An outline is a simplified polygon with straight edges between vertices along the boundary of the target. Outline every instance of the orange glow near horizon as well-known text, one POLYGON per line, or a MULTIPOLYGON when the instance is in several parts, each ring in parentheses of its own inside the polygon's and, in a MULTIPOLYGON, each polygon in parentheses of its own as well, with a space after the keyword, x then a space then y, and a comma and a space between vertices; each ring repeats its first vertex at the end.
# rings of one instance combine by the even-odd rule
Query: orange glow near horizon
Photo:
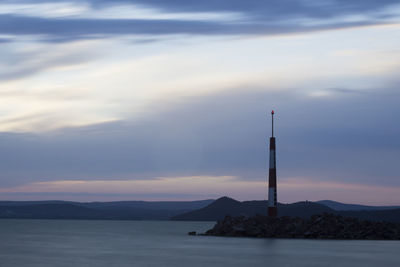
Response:
MULTIPOLYGON (((127 200, 126 195, 135 196, 135 194, 147 197, 136 198, 136 200, 162 200, 157 195, 169 194, 174 195, 173 200, 180 200, 179 195, 193 195, 192 200, 198 200, 202 192, 206 192, 210 196, 228 196, 240 200, 267 199, 267 181, 244 181, 232 176, 189 176, 187 177, 161 177, 156 179, 146 180, 94 180, 90 181, 78 180, 64 180, 45 182, 36 182, 14 187, 0 189, 0 193, 4 194, 1 198, 6 199, 16 193, 45 193, 44 195, 51 193, 54 197, 61 193, 64 197, 70 195, 69 200, 74 200, 73 194, 94 194, 113 194, 117 200, 127 200)), ((289 203, 308 200, 315 201, 328 199, 345 203, 372 205, 400 205, 399 187, 367 185, 326 181, 317 181, 305 178, 289 178, 280 180, 278 184, 278 200, 282 203, 289 203)), ((94 201, 103 201, 100 199, 95 199, 85 198, 94 201)))

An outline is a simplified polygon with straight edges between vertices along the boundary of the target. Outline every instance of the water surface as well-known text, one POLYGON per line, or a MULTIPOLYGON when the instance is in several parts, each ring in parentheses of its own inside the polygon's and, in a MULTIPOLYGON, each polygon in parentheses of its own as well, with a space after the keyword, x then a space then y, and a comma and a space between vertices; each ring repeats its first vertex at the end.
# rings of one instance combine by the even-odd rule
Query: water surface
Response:
POLYGON ((0 220, 0 267, 50 266, 55 267, 67 267, 94 266, 98 267, 147 266, 187 266, 191 267, 224 266, 277 266, 281 267, 292 266, 400 266, 400 241, 346 241, 271 239, 231 238, 196 236, 188 236, 187 232, 194 230, 198 232, 203 232, 212 227, 214 223, 208 222, 132 221, 88 221, 66 220, 0 220))

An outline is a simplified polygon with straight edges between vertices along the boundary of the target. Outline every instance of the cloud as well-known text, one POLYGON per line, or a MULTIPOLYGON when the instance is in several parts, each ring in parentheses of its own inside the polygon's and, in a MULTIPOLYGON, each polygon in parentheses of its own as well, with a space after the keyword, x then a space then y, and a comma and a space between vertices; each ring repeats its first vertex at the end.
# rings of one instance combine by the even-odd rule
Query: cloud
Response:
POLYGON ((28 17, 22 17, 6 15, 0 15, 0 34, 27 35, 34 35, 43 36, 42 40, 71 40, 105 38, 110 36, 129 35, 146 35, 150 36, 183 34, 198 35, 272 35, 325 30, 381 24, 381 22, 377 20, 348 22, 336 22, 323 25, 313 25, 309 26, 296 23, 287 25, 283 24, 278 24, 272 25, 261 23, 239 24, 233 23, 224 23, 183 20, 163 20, 117 19, 51 19, 28 17))
POLYGON ((22 2, 11 5, 4 4, 3 12, 0 16, 0 34, 25 35, 34 35, 45 41, 67 41, 91 38, 105 38, 118 35, 144 35, 153 36, 182 34, 195 35, 273 35, 336 29, 391 23, 398 21, 400 12, 393 12, 388 9, 398 3, 394 1, 322 1, 299 0, 295 1, 236 1, 163 1, 115 1, 111 4, 107 1, 53 3, 45 1, 36 5, 22 2), (65 5, 60 14, 49 12, 51 5, 65 5), (27 8, 28 4, 36 8, 27 8), (132 18, 128 14, 135 14, 132 18))
POLYGON ((322 181, 328 181, 399 186, 397 174, 397 156, 400 150, 398 136, 400 132, 399 124, 393 123, 393 114, 400 113, 397 101, 399 94, 397 90, 387 87, 362 94, 340 94, 325 98, 315 98, 288 92, 245 91, 227 91, 201 97, 181 99, 174 104, 161 107, 153 115, 133 122, 125 121, 59 130, 41 135, 4 133, 0 136, 0 163, 2 184, 18 184, 36 181, 70 180, 120 180, 151 179, 162 176, 234 176, 246 181, 265 181, 267 170, 269 124, 268 109, 277 109, 276 133, 277 137, 279 177, 303 176, 322 181))
POLYGON ((8 51, 0 56, 3 64, 0 65, 0 80, 3 81, 15 80, 42 72, 42 71, 65 67, 78 66, 93 60, 96 58, 96 53, 92 50, 96 45, 90 42, 76 42, 72 45, 61 44, 57 46, 41 45, 33 45, 32 43, 28 42, 21 45, 15 45, 11 43, 7 43, 2 47, 3 51, 8 51))
POLYGON ((325 88, 344 88, 361 91, 375 88, 391 77, 391 73, 397 69, 399 54, 396 37, 391 33, 398 30, 400 26, 383 26, 298 36, 267 38, 193 38, 189 40, 171 41, 139 45, 134 45, 124 39, 52 44, 31 42, 3 45, 0 69, 3 81, 0 93, 2 100, 0 124, 0 131, 27 131, 40 132, 59 127, 74 126, 108 121, 140 118, 157 111, 158 107, 178 100, 187 96, 196 97, 223 91, 247 90, 247 87, 262 90, 290 90, 303 93, 313 97, 332 97, 336 92, 325 88), (372 42, 370 36, 375 36, 372 42))
POLYGON ((0 43, 7 43, 12 41, 12 39, 8 38, 0 38, 0 43))
MULTIPOLYGON (((192 176, 190 177, 158 177, 154 179, 142 180, 94 180, 90 181, 80 180, 74 180, 43 182, 36 182, 14 187, 0 189, 0 193, 39 193, 72 192, 77 193, 130 194, 134 193, 145 194, 169 193, 182 194, 195 194, 201 192, 207 192, 207 194, 220 195, 227 191, 228 186, 230 190, 239 191, 240 188, 244 189, 255 186, 250 183, 235 179, 235 177, 221 176, 211 177, 213 176, 192 176)), ((261 182, 252 182, 260 187, 261 182)))
MULTIPOLYGON (((63 180, 47 182, 35 182, 13 187, 0 188, 0 199, 10 200, 10 198, 43 200, 50 199, 91 201, 100 199, 104 201, 129 200, 190 200, 212 198, 218 198, 224 195, 228 195, 236 199, 243 200, 266 199, 267 185, 266 181, 244 181, 234 177, 218 176, 214 177, 204 176, 195 176, 191 177, 160 177, 150 180, 95 180, 91 181, 79 180, 63 180)), ((280 202, 287 203, 303 200, 316 201, 326 199, 335 199, 345 203, 354 203, 376 205, 398 205, 400 197, 397 193, 400 187, 387 186, 367 185, 348 182, 322 181, 299 177, 292 177, 284 179, 279 179, 279 190, 280 202)))
POLYGON ((211 34, 216 33, 220 33, 223 25, 205 22, 191 21, 163 20, 117 19, 51 19, 5 15, 0 15, 0 33, 4 34, 27 35, 31 34, 44 35, 59 35, 64 38, 85 36, 102 37, 106 35, 141 34, 155 35, 160 34, 187 34, 192 33, 203 34, 207 33, 211 34))
MULTIPOLYGON (((351 1, 341 0, 289 0, 255 1, 227 0, 211 1, 181 0, 174 0, 166 2, 161 0, 119 0, 113 2, 130 3, 159 9, 163 11, 186 12, 208 12, 212 11, 221 12, 239 12, 248 14, 250 18, 277 19, 303 16, 317 18, 333 17, 345 14, 349 14, 371 12, 387 7, 398 4, 398 1, 394 0, 375 1, 371 0, 364 1, 362 0, 351 1)), ((108 1, 96 1, 89 2, 96 7, 104 5, 109 5, 108 1)))

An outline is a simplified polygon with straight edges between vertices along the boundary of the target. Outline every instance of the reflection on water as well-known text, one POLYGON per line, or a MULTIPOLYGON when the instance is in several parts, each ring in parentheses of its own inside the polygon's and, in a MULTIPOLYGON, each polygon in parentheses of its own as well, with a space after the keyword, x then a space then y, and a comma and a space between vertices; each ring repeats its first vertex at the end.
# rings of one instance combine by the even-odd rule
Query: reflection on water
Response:
POLYGON ((400 258, 400 241, 345 241, 313 240, 271 239, 232 238, 197 236, 188 236, 187 232, 192 231, 203 232, 212 227, 214 223, 206 222, 125 221, 84 221, 62 220, 0 220, 0 267, 50 266, 54 267, 65 266, 94 266, 99 267, 108 266, 199 266, 203 267, 210 266, 334 266, 399 266, 400 258))

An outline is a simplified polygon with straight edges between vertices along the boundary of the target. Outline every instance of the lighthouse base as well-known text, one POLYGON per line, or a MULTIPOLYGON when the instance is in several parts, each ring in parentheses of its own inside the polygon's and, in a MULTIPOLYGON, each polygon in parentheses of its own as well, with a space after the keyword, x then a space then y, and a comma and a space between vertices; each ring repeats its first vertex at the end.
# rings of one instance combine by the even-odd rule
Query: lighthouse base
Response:
POLYGON ((277 217, 277 208, 275 207, 268 207, 268 216, 271 217, 277 217))

